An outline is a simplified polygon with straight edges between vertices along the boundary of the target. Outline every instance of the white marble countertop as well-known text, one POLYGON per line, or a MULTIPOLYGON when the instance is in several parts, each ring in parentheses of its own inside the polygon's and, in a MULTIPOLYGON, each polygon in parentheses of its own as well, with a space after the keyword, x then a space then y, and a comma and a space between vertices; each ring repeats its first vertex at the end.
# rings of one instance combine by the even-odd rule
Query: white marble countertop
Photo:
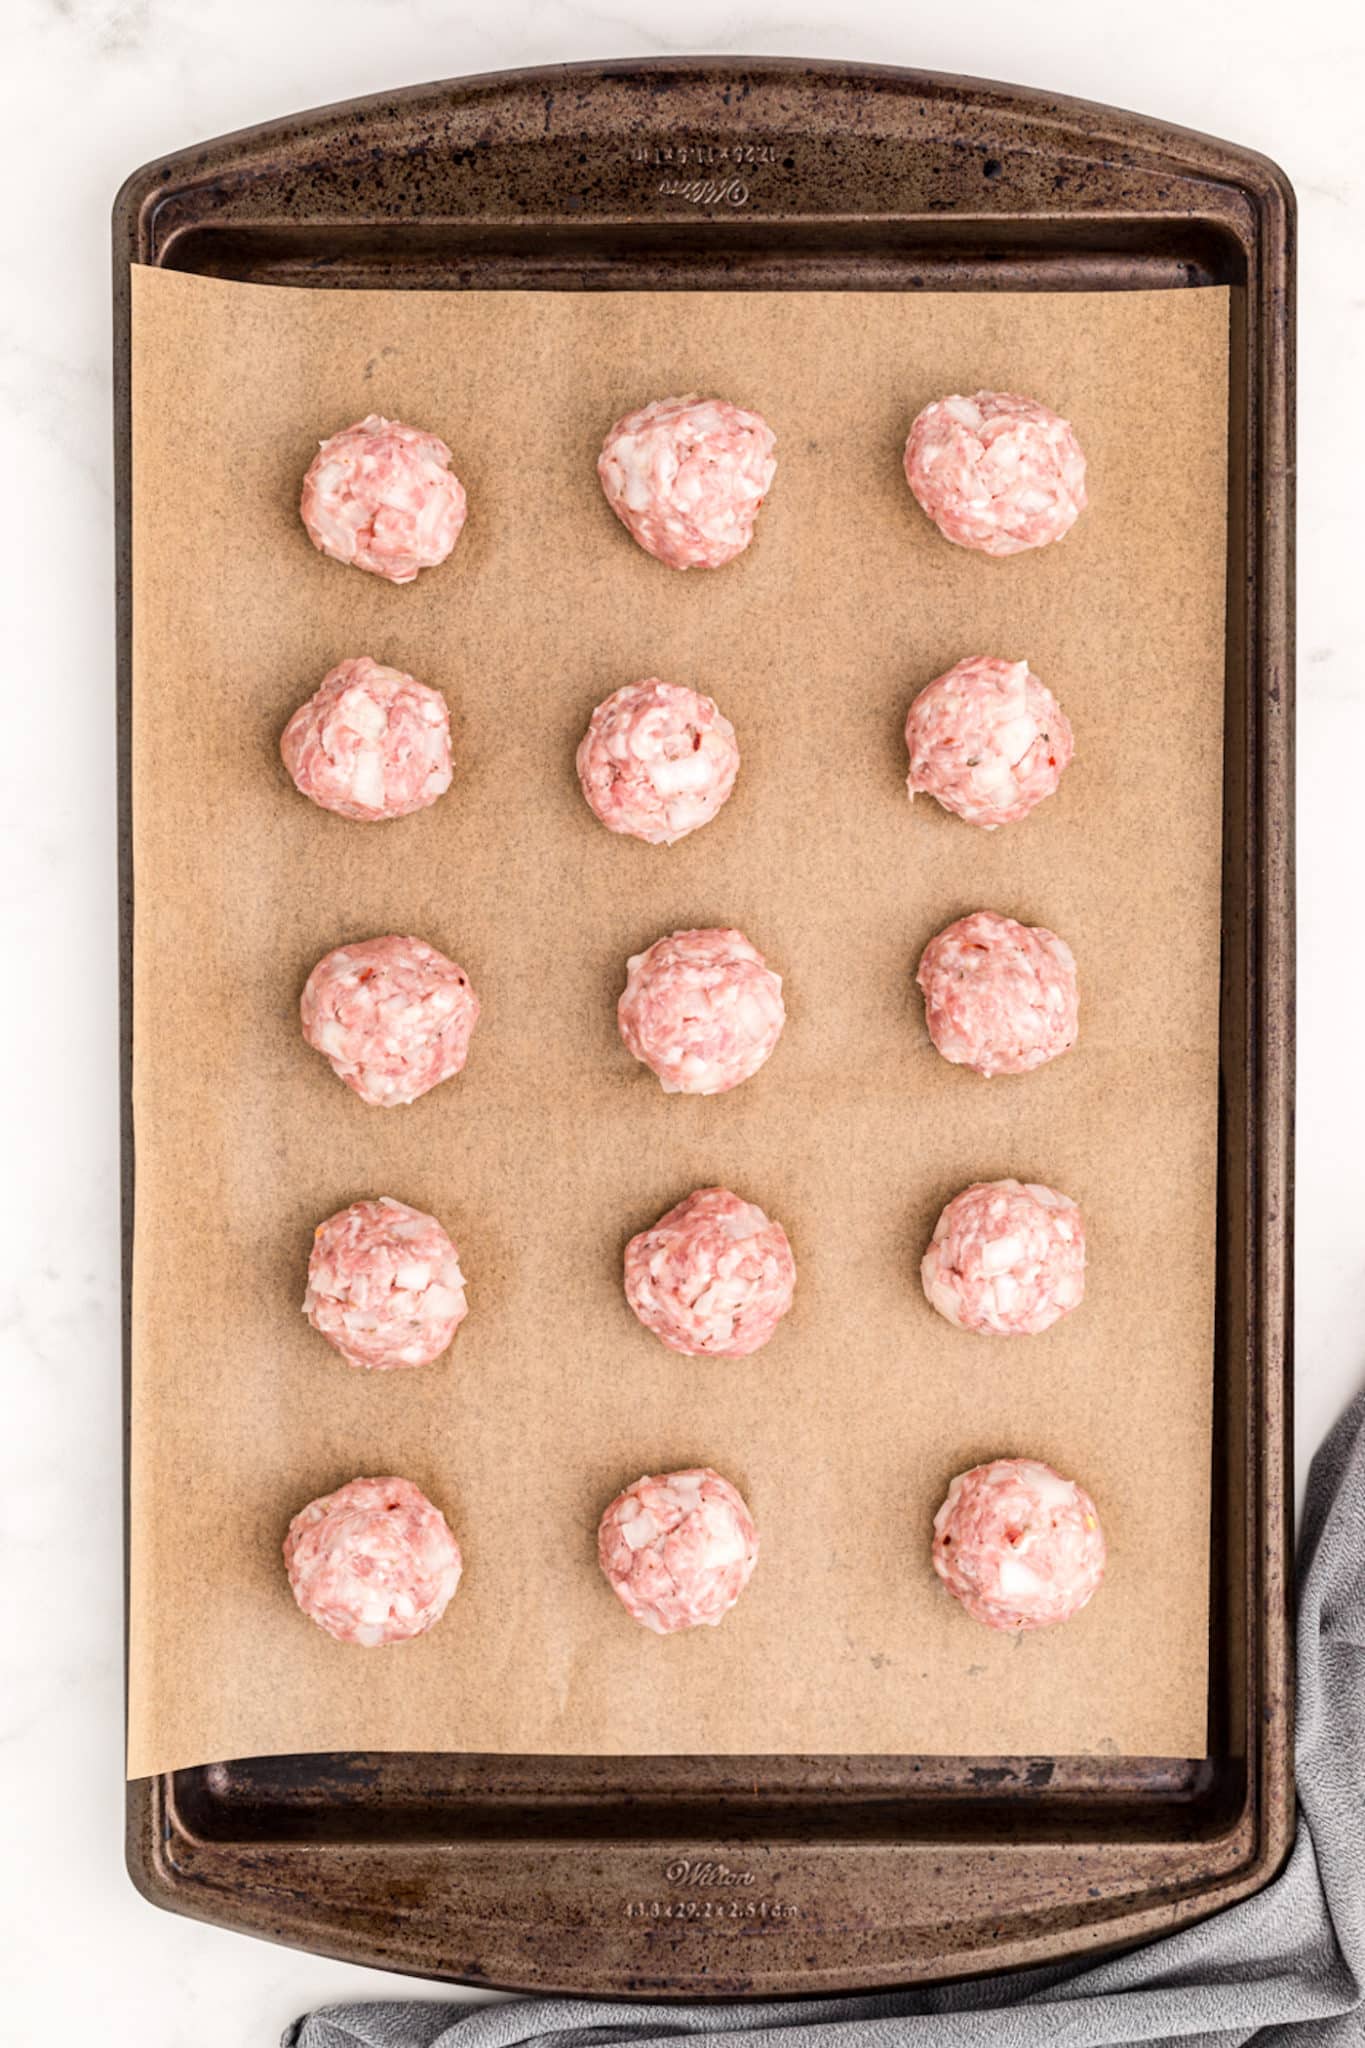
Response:
POLYGON ((413 81, 547 61, 700 50, 861 58, 1018 81, 1139 109, 1259 147, 1286 166, 1301 203, 1300 560, 1301 963, 1298 1414, 1299 1468, 1365 1373, 1365 946, 1361 946, 1358 766, 1365 764, 1365 682, 1354 643, 1361 626, 1365 195, 1357 140, 1365 64, 1365 16, 1344 2, 1158 0, 1114 13, 1085 0, 995 1, 912 11, 888 0, 801 1, 794 12, 763 0, 464 0, 61 0, 13 0, 6 17, 0 136, 9 200, 0 229, 0 378, 8 437, 0 513, 4 630, 13 651, 0 782, 0 899, 11 993, 3 1007, 9 1170, 0 1193, 0 1317, 10 1418, 0 1445, 7 1582, 19 1591, 0 1651, 0 1734, 7 1850, 0 1876, 0 2035, 19 2044, 55 2041, 54 2013, 117 2048, 226 2048, 270 2043, 298 2010, 350 1996, 435 1995, 433 1988, 287 1952, 153 1911, 122 1872, 120 1531, 112 591, 108 207, 124 174, 150 157, 263 118, 413 81), (59 1576, 51 1568, 53 1537, 66 1543, 59 1576))

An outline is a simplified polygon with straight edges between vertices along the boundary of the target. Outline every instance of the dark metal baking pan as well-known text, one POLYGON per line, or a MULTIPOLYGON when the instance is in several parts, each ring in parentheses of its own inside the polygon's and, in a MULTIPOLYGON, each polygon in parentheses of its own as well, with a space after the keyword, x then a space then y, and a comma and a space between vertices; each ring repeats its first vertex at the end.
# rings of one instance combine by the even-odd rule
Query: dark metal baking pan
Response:
POLYGON ((1292 925, 1292 192, 1276 167, 1242 149, 1111 110, 970 80, 851 66, 702 59, 558 68, 421 87, 267 125, 149 165, 128 181, 115 208, 126 1217, 132 1223, 129 783, 130 549, 128 264, 311 288, 1174 289, 1224 283, 1233 298, 1211 1660, 1207 1759, 985 1757, 570 1759, 410 1754, 275 1757, 180 1771, 128 1787, 128 1866, 146 1896, 171 1909, 352 1960, 473 1983, 638 1996, 776 1995, 907 1983, 1096 1952, 1186 1924, 1266 1883, 1287 1853, 1292 1824, 1289 1471, 1292 925))

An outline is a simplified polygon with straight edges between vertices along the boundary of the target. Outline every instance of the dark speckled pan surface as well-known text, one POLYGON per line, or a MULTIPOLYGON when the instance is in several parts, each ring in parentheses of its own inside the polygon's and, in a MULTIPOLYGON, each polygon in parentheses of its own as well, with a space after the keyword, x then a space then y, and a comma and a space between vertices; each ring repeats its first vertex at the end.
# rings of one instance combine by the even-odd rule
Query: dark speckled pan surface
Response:
POLYGON ((1220 1161, 1209 1746, 1208 1759, 874 1757, 595 1759, 343 1754, 230 1762, 131 1783, 128 1795, 128 1866, 144 1894, 170 1909, 357 1962, 505 1987, 665 1998, 823 1993, 951 1977, 1105 1950, 1184 1925, 1266 1883, 1286 1855, 1292 1834, 1289 1329, 1292 1060, 1292 195, 1281 173, 1256 154, 1124 113, 979 81, 857 66, 702 58, 545 69, 423 86, 276 122, 147 165, 126 183, 114 212, 126 1242, 132 1226, 129 782, 130 558, 128 264, 316 288, 1132 289, 1228 284, 1233 292, 1220 1161))

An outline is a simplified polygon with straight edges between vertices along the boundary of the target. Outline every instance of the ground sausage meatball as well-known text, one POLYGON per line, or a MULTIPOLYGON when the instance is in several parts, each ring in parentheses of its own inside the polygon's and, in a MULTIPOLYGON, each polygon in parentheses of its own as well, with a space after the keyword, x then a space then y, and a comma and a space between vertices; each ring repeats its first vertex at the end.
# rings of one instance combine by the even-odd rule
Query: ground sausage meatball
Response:
POLYGON ((910 706, 905 733, 909 762, 908 789, 911 800, 920 792, 930 795, 945 809, 988 830, 1020 820, 1055 791, 1075 749, 1070 724, 1051 693, 1024 663, 980 655, 959 662, 920 691, 910 706))
POLYGON ((602 1517, 598 1537, 599 1562, 613 1590, 636 1621, 661 1636, 699 1625, 715 1626, 734 1605, 750 1579, 758 1557, 758 1535, 750 1512, 736 1488, 708 1467, 638 1479, 611 1503, 602 1517))
POLYGON ((1047 1187, 1009 1179, 969 1186, 948 1203, 940 1216, 921 1268, 924 1291, 932 1307, 957 1327, 977 1333, 1009 1336, 1041 1333, 1078 1306, 1084 1295, 1085 1233, 1079 1209, 1072 1199, 1047 1187))
POLYGON ((1087 1604, 1103 1580, 1107 1549, 1093 1501, 1081 1487, 1035 1459, 1001 1459, 955 1476, 935 1517, 932 1555, 935 1571, 972 1618, 992 1628, 1020 1633, 1066 1621, 1087 1604))
POLYGON ((917 982, 924 994, 927 1029, 936 1049, 947 1061, 967 1066, 983 1076, 1027 1073, 1072 1048, 1078 1035, 1078 991, 1075 959, 1065 942, 1045 927, 1029 927, 994 912, 978 911, 949 925, 928 943, 918 965, 917 982))
POLYGON ((655 1073, 665 1091, 709 1095, 728 1091, 752 1076, 771 1055, 786 1021, 781 980, 743 933, 730 928, 677 931, 627 961, 627 982, 618 1005, 618 1026, 628 1050, 655 1073))
POLYGON ((775 474, 775 436, 763 417, 722 400, 692 396, 655 401, 617 421, 604 440, 596 468, 608 503, 641 547, 666 565, 679 570, 723 567, 749 547, 756 516, 775 474))
POLYGON ((456 1248, 437 1219, 390 1197, 357 1202, 323 1222, 315 1232, 303 1309, 314 1329, 331 1342, 349 1364, 377 1371, 427 1365, 447 1348, 468 1311, 463 1278, 456 1248))
POLYGON ((343 662, 328 673, 314 695, 293 714, 280 740, 283 760, 298 790, 321 807, 350 819, 369 822, 398 818, 428 808, 449 788, 452 777, 449 713, 442 694, 402 672, 362 657, 343 662))
POLYGON ((765 1346, 792 1303, 796 1275, 794 1259, 785 1231, 759 1208, 722 1187, 697 1190, 628 1243, 623 1264, 626 1299, 641 1323, 671 1349, 689 1356, 745 1357, 765 1346))
POLYGON ((464 1068, 480 1005, 463 970, 421 939, 390 935, 338 948, 318 962, 304 987, 300 1007, 303 1035, 308 1044, 326 1057, 338 1076, 366 1102, 374 1106, 407 1105, 464 1068))
POLYGON ((1087 504, 1085 459, 1070 424, 1033 400, 1011 394, 981 391, 970 397, 950 396, 927 406, 914 421, 905 447, 905 474, 918 503, 947 539, 961 546, 1000 557, 1039 547, 1063 538, 1087 504))
POLYGON ((318 551, 398 584, 412 583, 420 571, 442 563, 454 549, 466 519, 466 496, 459 479, 450 468, 451 450, 437 435, 373 414, 322 442, 304 480, 299 511, 309 535, 318 551))
POLYGON ((734 728, 711 699, 687 688, 652 678, 622 687, 596 708, 577 753, 577 772, 585 798, 598 819, 612 832, 628 834, 653 844, 672 844, 714 818, 733 790, 740 759, 734 728))
POLYGON ((413 1483, 401 1478, 358 1478, 303 1508, 291 1521, 283 1553, 290 1583, 299 1608, 337 1641, 375 1647, 408 1640, 426 1632, 440 1619, 457 1588, 463 1567, 460 1549, 442 1514, 413 1483))

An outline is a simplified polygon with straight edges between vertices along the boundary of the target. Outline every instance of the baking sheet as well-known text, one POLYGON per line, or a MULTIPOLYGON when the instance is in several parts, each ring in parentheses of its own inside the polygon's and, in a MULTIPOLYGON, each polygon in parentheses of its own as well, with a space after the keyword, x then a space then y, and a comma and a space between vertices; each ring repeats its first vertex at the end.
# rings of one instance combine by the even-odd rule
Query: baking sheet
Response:
POLYGON ((131 1477, 130 1774, 252 1753, 360 1748, 572 1752, 1203 1753, 1205 1733, 1228 303, 1225 291, 1072 295, 307 293, 136 270, 133 278, 135 1069, 137 1171, 131 1477), (722 574, 674 576, 636 551, 600 499, 591 465, 605 423, 649 395, 702 385, 761 408, 778 432, 779 475, 750 553, 722 574), (1091 461, 1092 507, 1062 547, 997 564, 950 549, 915 511, 897 466, 907 422, 928 397, 985 383, 1030 390, 1073 417, 1091 461), (1047 1457, 1095 1492, 1112 1546, 1107 1586, 1067 1629, 1011 1640, 974 1627, 939 1590, 927 1563, 928 1520, 953 1470, 1013 1451, 1047 1457), (278 1560, 289 1512, 358 1472, 413 1477, 451 1516, 467 1577, 442 1627, 417 1644, 374 1656, 336 1646, 296 1615, 278 1560), (297 990, 329 946, 388 930, 419 932, 465 965, 485 1005, 466 1075, 407 1110, 368 1110, 298 1038, 297 990), (784 1220, 799 1258, 798 1305, 768 1349, 749 1362, 675 1360, 632 1321, 618 1290, 622 1243, 690 1187, 722 1180, 784 1220), (366 1377, 346 1369, 297 1314, 313 1223, 351 1199, 382 1191, 432 1209, 460 1244, 473 1308, 447 1360, 420 1373, 366 1377), (904 796, 903 710, 918 683, 975 651, 1027 657, 1072 715, 1078 754, 1058 796, 1022 826, 984 836, 904 796), (768 1068, 728 1098, 666 1099, 614 1034, 625 955, 678 924, 737 922, 786 977, 789 1027, 768 1068), (371 829, 324 816, 293 794, 275 752, 282 723, 336 659, 367 651, 445 689, 456 729, 456 787, 425 816, 371 829), (941 1202, 968 1180, 1010 1173, 1052 1181, 1083 1203, 1092 1247, 1086 1306, 1045 1338, 1004 1346, 952 1332, 922 1302, 916 1262, 941 1202), (1054 925, 1074 945, 1083 977, 1082 1045, 1037 1076, 986 1083, 944 1065, 927 1045, 911 973, 926 937, 978 905, 1054 925), (472 514, 452 562, 400 591, 316 557, 296 521, 297 484, 317 438, 372 408, 435 427, 453 446, 472 514), (736 1480, 759 1519, 764 1556, 741 1605, 721 1628, 661 1643, 628 1624, 592 1562, 599 1508, 639 1471, 707 1461, 736 1480), (739 728, 745 768, 723 815, 677 849, 650 849, 603 835, 576 792, 572 750, 595 700, 648 672, 711 691, 739 728))

